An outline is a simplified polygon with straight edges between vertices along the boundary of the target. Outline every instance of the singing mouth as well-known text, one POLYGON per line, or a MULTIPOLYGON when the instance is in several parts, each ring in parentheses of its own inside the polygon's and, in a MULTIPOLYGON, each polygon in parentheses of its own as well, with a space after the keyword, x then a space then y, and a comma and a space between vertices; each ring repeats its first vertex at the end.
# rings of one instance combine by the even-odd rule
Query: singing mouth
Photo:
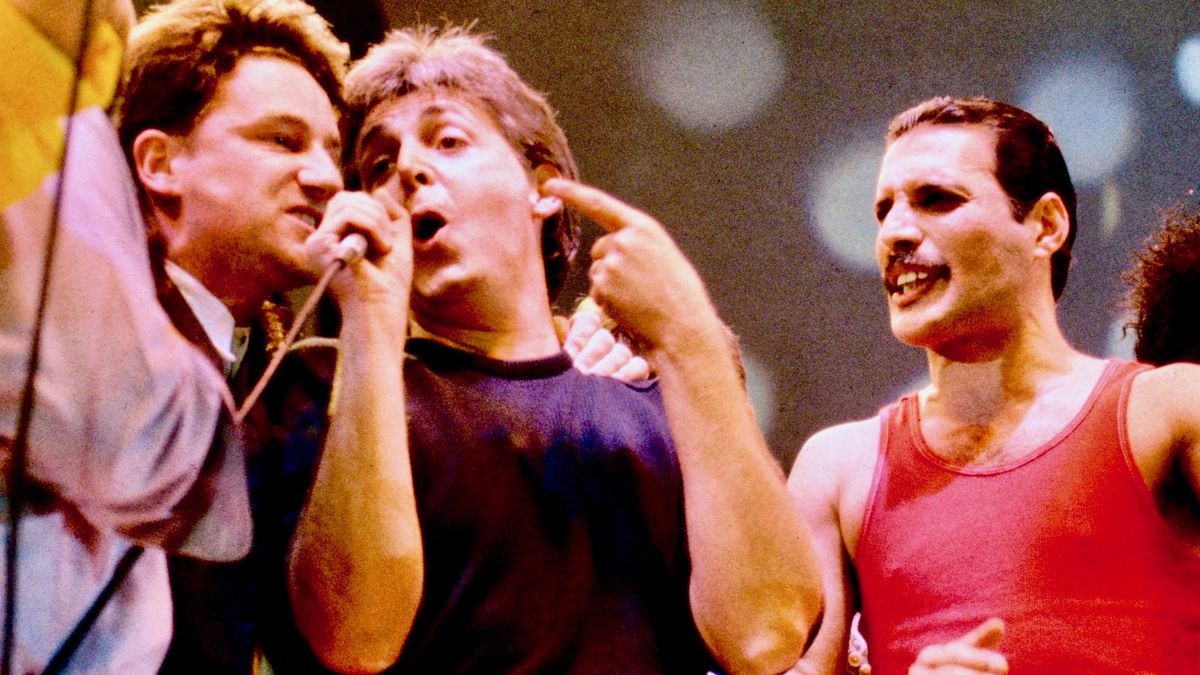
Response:
POLYGON ((913 300, 927 292, 939 281, 950 278, 950 271, 948 265, 925 262, 905 257, 892 259, 889 263, 883 278, 884 291, 894 300, 902 304, 913 300))
POLYGON ((435 236, 438 231, 446 225, 446 220, 442 215, 432 211, 426 211, 413 214, 411 219, 412 227, 412 235, 415 241, 427 241, 435 236))
POLYGON ((319 210, 311 208, 298 208, 287 211, 288 213, 301 221, 310 228, 315 230, 323 217, 323 213, 319 210))

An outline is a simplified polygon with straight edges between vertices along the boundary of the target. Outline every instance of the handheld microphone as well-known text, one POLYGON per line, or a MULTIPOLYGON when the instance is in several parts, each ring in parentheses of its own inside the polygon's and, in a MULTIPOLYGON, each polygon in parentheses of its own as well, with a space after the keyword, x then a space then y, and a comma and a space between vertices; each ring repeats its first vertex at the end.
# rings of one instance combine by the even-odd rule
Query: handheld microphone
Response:
POLYGON ((368 243, 366 239, 362 234, 356 233, 351 233, 344 237, 337 246, 336 253, 336 260, 340 261, 345 264, 348 264, 364 257, 368 249, 368 243))
POLYGON ((336 249, 335 261, 329 264, 302 307, 293 320, 292 325, 284 339, 277 347, 269 363, 252 390, 235 413, 234 422, 241 425, 250 410, 261 395, 301 330, 304 324, 316 309, 317 303, 325 291, 334 275, 348 264, 363 257, 368 249, 368 240, 361 233, 351 233, 341 239, 336 249))

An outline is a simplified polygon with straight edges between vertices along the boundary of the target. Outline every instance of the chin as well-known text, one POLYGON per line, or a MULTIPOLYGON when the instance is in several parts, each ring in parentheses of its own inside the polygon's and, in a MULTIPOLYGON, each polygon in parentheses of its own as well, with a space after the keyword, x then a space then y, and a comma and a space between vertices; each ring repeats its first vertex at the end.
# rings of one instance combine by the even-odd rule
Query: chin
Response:
POLYGON ((907 310, 898 310, 893 308, 890 318, 890 326, 892 334, 898 341, 916 348, 926 348, 935 349, 938 344, 945 341, 951 335, 952 331, 948 330, 942 316, 929 316, 929 312, 918 312, 911 309, 907 310))
POLYGON ((443 274, 436 274, 431 276, 417 277, 413 279, 411 294, 411 303, 414 311, 420 313, 429 313, 434 314, 443 312, 452 304, 469 302, 468 294, 470 285, 465 280, 451 277, 443 274))

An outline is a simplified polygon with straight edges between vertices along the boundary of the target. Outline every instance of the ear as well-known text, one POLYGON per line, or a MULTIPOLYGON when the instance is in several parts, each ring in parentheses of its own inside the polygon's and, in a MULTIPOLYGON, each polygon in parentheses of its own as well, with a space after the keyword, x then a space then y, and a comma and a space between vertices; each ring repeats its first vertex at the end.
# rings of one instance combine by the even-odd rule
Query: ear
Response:
POLYGON ((148 129, 139 133, 135 138, 132 145, 132 161, 139 181, 152 197, 178 197, 179 191, 177 178, 173 169, 173 159, 178 153, 181 145, 178 139, 158 129, 148 129))
POLYGON ((543 163, 535 167, 533 176, 536 190, 531 195, 534 214, 544 220, 556 214, 562 210, 563 204, 560 198, 541 194, 541 186, 548 180, 552 178, 561 177, 561 172, 551 164, 543 163))
POLYGON ((1036 235, 1035 246, 1047 259, 1063 246, 1067 239, 1071 226, 1065 204, 1059 195, 1054 192, 1046 192, 1033 206, 1026 217, 1025 222, 1034 226, 1036 235))

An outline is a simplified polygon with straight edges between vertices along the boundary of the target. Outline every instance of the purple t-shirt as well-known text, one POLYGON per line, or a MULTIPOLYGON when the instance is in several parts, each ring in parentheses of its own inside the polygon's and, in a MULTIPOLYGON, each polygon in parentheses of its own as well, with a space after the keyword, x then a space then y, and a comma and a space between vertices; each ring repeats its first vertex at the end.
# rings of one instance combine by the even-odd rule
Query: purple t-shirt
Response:
POLYGON ((424 544, 426 575, 422 603, 395 672, 705 672, 714 665, 695 627, 688 604, 689 561, 685 536, 681 476, 656 383, 629 384, 577 372, 565 354, 534 361, 502 362, 458 351, 428 341, 412 340, 406 374, 414 482, 424 544))

